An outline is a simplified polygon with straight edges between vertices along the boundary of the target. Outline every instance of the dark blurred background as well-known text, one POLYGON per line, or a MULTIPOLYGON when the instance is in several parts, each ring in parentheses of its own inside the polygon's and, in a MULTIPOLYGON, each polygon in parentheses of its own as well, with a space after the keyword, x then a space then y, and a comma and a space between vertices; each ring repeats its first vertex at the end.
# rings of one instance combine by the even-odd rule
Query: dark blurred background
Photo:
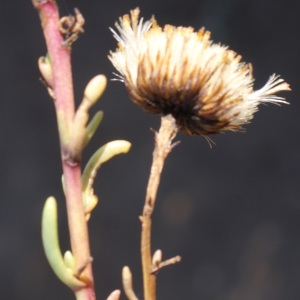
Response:
MULTIPOLYGON (((86 18, 85 32, 73 47, 74 84, 77 102, 81 99, 82 92, 89 79, 100 72, 113 79, 113 68, 107 58, 108 51, 116 49, 116 43, 108 29, 121 16, 137 6, 141 7, 141 15, 148 19, 154 13, 160 25, 168 24, 198 27, 204 26, 211 31, 213 41, 225 44, 242 55, 244 61, 253 63, 256 89, 262 87, 272 73, 276 72, 292 85, 293 92, 284 94, 291 104, 280 107, 272 105, 262 106, 251 124, 246 126, 246 133, 227 133, 212 137, 216 145, 211 150, 204 138, 179 135, 180 144, 168 158, 163 174, 154 216, 153 249, 162 248, 165 259, 178 254, 184 258, 180 264, 161 270, 158 277, 158 299, 241 300, 295 300, 300 298, 300 147, 299 102, 300 4, 295 0, 121 0, 98 1, 59 0, 62 14, 70 14, 77 6, 86 18)), ((39 19, 30 1, 3 1, 0 13, 1 60, 0 117, 0 162, 0 299, 74 299, 73 294, 55 277, 44 256, 40 235, 41 210, 48 195, 54 195, 59 201, 60 234, 61 246, 64 251, 69 248, 65 206, 60 182, 61 170, 56 124, 53 104, 39 80, 37 59, 46 52, 39 19)), ((121 268, 128 264, 132 269, 136 294, 142 300, 142 286, 139 248, 140 224, 138 217, 142 210, 153 147, 153 135, 149 128, 159 128, 159 117, 149 116, 132 104, 121 82, 109 82, 106 92, 93 111, 104 110, 105 117, 95 137, 85 152, 85 161, 100 145, 115 139, 128 139, 133 145, 129 155, 116 157, 101 168, 94 187, 101 200, 89 223, 96 287, 98 299, 105 299, 112 289, 121 288, 121 268)))

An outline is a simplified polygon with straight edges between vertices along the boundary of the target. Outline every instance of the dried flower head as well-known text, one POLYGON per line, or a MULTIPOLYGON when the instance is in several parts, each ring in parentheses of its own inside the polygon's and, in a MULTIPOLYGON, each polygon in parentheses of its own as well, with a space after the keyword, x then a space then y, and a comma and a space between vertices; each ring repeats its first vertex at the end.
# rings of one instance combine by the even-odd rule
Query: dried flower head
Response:
POLYGON ((118 47, 115 52, 110 52, 109 58, 114 66, 121 74, 120 78, 125 84, 132 101, 149 113, 166 115, 172 114, 179 128, 188 135, 196 134, 203 136, 219 133, 224 130, 240 130, 242 125, 249 122, 257 110, 260 103, 268 102, 277 104, 287 103, 284 98, 274 95, 281 91, 290 91, 289 85, 276 75, 272 75, 264 87, 256 91, 253 90, 252 65, 241 62, 241 56, 235 52, 222 45, 213 43, 210 39, 210 33, 202 28, 196 33, 192 27, 175 27, 167 24, 163 29, 158 25, 154 17, 147 21, 139 20, 139 8, 130 11, 130 15, 124 15, 115 25, 119 33, 111 29, 118 43, 118 47))

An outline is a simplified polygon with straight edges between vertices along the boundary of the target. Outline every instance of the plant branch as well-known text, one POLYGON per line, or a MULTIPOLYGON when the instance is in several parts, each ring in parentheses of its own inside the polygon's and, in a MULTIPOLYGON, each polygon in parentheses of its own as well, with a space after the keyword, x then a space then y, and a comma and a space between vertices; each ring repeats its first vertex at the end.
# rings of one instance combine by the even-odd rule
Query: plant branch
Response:
POLYGON ((181 261, 181 257, 177 255, 177 256, 171 258, 161 262, 157 265, 152 267, 151 275, 152 274, 157 274, 158 271, 163 268, 173 264, 179 263, 181 261))
POLYGON ((73 89, 71 63, 71 47, 64 47, 64 39, 61 32, 59 14, 55 0, 32 0, 33 4, 38 11, 40 17, 52 68, 52 77, 54 101, 56 111, 60 141, 62 162, 64 177, 66 200, 71 246, 72 251, 75 261, 78 279, 85 282, 86 286, 75 290, 76 299, 81 300, 91 300, 95 298, 89 243, 88 230, 85 218, 82 200, 81 177, 80 161, 74 159, 69 142, 72 130, 75 112, 75 107, 73 89))
POLYGON ((144 300, 156 300, 156 274, 152 273, 151 235, 151 228, 152 222, 151 218, 153 213, 162 170, 164 165, 165 160, 171 151, 178 143, 172 144, 172 142, 178 131, 174 118, 170 115, 162 116, 159 132, 155 132, 155 147, 153 153, 153 159, 147 188, 145 201, 142 215, 140 219, 142 223, 141 244, 141 250, 143 274, 144 290, 144 300))
POLYGON ((52 67, 53 77, 53 88, 55 95, 55 101, 56 111, 64 111, 66 126, 70 129, 73 119, 75 113, 73 91, 71 61, 71 50, 66 47, 62 47, 64 40, 59 27, 60 22, 58 8, 54 0, 33 0, 33 4, 38 10, 47 47, 52 67))

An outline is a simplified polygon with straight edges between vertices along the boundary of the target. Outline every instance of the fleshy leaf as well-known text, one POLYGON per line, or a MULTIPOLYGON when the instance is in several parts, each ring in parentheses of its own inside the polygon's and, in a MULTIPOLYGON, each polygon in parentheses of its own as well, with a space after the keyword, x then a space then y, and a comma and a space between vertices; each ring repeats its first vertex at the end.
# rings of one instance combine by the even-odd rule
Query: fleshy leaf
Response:
POLYGON ((98 201, 97 195, 94 195, 93 187, 93 183, 96 176, 97 172, 101 165, 109 160, 113 157, 119 154, 126 153, 130 150, 131 145, 128 141, 122 140, 117 140, 108 143, 103 146, 96 151, 90 159, 87 164, 84 170, 82 177, 82 182, 83 202, 86 215, 87 219, 89 219, 90 213, 96 205, 98 201))
POLYGON ((45 253, 48 261, 50 265, 54 272, 61 281, 68 286, 73 290, 86 286, 86 284, 75 277, 71 268, 67 267, 64 260, 60 249, 58 236, 57 213, 57 205, 56 201, 54 197, 49 197, 46 201, 43 209, 42 218, 42 239, 45 253))

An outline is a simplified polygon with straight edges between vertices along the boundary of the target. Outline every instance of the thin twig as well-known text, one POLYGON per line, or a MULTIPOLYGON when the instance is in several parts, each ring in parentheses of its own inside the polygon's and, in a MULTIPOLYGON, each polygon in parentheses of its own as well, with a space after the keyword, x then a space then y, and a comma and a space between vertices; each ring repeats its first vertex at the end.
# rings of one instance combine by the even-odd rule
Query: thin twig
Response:
POLYGON ((162 261, 159 265, 155 266, 152 267, 151 275, 152 274, 157 274, 158 271, 163 268, 170 265, 178 263, 181 261, 181 257, 180 256, 176 256, 174 257, 173 257, 164 261, 162 261))
POLYGON ((143 274, 144 292, 144 300, 156 300, 156 275, 152 273, 151 242, 151 226, 152 222, 151 218, 153 213, 160 179, 165 160, 168 155, 177 143, 171 144, 178 131, 174 118, 170 115, 161 117, 161 125, 159 132, 155 132, 155 147, 153 153, 153 159, 148 183, 143 213, 140 219, 142 223, 141 244, 141 250, 143 274))

